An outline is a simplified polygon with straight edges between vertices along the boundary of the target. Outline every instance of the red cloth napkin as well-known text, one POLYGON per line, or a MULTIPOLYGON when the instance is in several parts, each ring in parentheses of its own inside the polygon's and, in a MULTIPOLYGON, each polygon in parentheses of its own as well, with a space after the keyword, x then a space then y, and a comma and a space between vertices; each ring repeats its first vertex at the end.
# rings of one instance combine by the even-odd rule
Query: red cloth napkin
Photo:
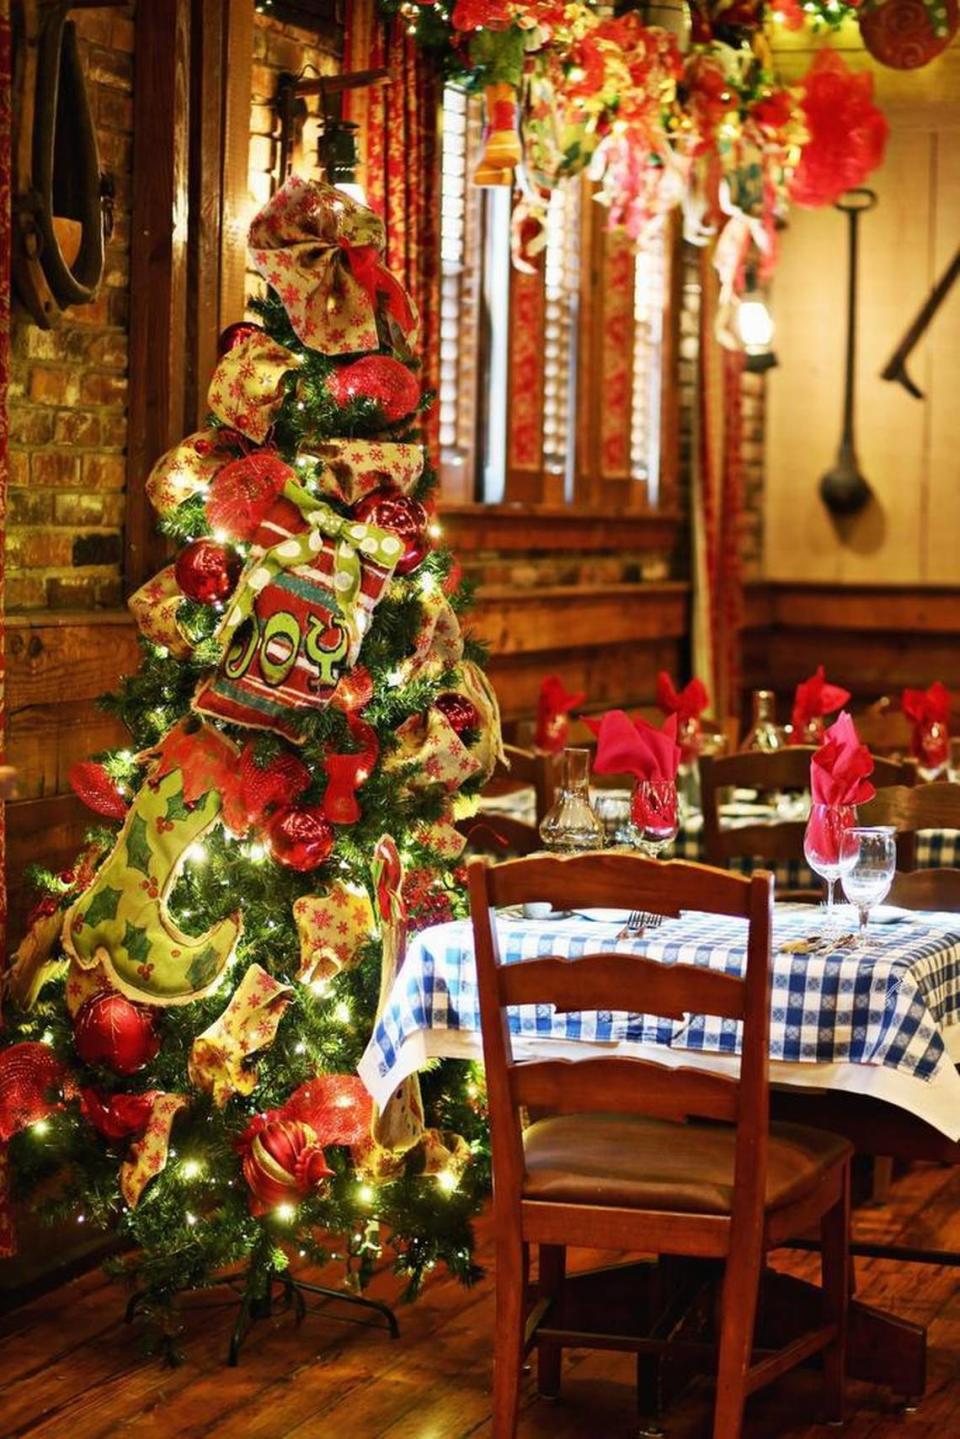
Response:
POLYGON ((623 710, 612 710, 603 715, 599 721, 586 721, 599 739, 593 768, 599 774, 632 774, 639 780, 675 780, 681 755, 680 747, 677 743, 677 716, 673 714, 667 718, 661 730, 639 717, 633 721, 623 710))
POLYGON ((549 753, 558 753, 565 747, 569 732, 569 713, 586 702, 586 692, 567 692, 560 677, 556 675, 551 675, 542 680, 538 702, 535 741, 536 747, 549 753))
POLYGON ((796 742, 801 743, 803 734, 811 722, 842 709, 851 698, 850 692, 843 688, 829 683, 825 679, 824 665, 819 665, 815 673, 796 687, 792 716, 792 725, 796 742))
POLYGON ((811 762, 811 791, 814 805, 855 806, 869 801, 875 796, 875 788, 868 778, 874 767, 873 758, 866 747, 861 743, 851 716, 845 710, 827 731, 824 742, 813 756, 811 762))
POLYGON ((660 671, 657 676, 656 687, 656 701, 658 706, 665 715, 676 714, 679 720, 697 719, 709 706, 709 694, 702 681, 694 676, 682 690, 677 691, 671 676, 665 671, 660 671))
POLYGON ((913 723, 912 751, 916 758, 934 770, 946 762, 948 751, 951 695, 941 681, 936 681, 927 690, 905 689, 902 696, 902 708, 904 713, 913 723))

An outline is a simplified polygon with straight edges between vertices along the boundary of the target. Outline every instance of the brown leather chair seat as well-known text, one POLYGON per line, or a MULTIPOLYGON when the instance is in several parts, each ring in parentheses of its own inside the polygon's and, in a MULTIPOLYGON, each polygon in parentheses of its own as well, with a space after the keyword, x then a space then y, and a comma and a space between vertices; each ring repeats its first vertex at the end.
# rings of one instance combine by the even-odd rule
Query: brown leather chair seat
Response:
MULTIPOLYGON (((731 1214, 733 1204, 735 1129, 726 1125, 692 1122, 682 1125, 641 1116, 590 1113, 547 1117, 536 1122, 524 1132, 525 1169, 523 1199, 721 1215, 731 1214)), ((770 1127, 765 1205, 769 1211, 794 1201, 813 1188, 820 1176, 853 1148, 843 1137, 790 1123, 774 1123, 770 1127)))

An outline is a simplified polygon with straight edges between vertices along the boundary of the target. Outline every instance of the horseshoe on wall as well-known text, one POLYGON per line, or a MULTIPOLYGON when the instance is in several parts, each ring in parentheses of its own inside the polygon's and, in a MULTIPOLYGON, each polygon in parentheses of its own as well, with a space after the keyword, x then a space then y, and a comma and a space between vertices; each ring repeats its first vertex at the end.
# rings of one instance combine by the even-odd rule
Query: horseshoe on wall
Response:
POLYGON ((47 329, 56 326, 65 307, 89 303, 95 298, 104 270, 104 243, 112 224, 112 179, 101 174, 97 140, 74 23, 68 19, 70 0, 15 0, 13 94, 17 131, 13 149, 14 177, 12 272, 18 296, 38 326, 47 329))

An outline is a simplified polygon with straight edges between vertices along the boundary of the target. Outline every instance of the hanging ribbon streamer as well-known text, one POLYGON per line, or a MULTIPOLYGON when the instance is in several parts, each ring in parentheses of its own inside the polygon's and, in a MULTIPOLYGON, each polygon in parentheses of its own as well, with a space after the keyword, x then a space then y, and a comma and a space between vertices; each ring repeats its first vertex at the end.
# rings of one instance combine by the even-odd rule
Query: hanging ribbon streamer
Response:
POLYGON ((341 971, 352 968, 358 960, 361 948, 373 935, 376 927, 372 903, 366 890, 336 880, 324 896, 304 896, 294 902, 293 912, 300 943, 300 966, 297 977, 302 983, 323 984, 341 971))
POLYGON ((258 1082, 257 1069, 249 1063, 251 1055, 273 1043, 281 1019, 294 993, 292 986, 280 983, 258 964, 254 963, 248 968, 223 1013, 194 1040, 188 1062, 188 1071, 191 1082, 200 1089, 211 1094, 218 1108, 222 1108, 234 1094, 250 1095, 258 1082))
POLYGON ((128 1159, 120 1166, 120 1192, 129 1208, 136 1209, 146 1185, 166 1167, 172 1126, 177 1113, 189 1106, 187 1096, 150 1090, 151 1110, 143 1135, 131 1145, 128 1159))

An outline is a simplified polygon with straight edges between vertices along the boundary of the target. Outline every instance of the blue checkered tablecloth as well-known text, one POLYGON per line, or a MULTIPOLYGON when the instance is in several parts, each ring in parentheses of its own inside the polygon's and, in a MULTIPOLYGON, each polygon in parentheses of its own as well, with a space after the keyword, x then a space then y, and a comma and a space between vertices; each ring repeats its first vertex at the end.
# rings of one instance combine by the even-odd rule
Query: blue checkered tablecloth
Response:
MULTIPOLYGON (((815 934, 823 918, 807 905, 779 905, 775 909, 770 1056, 776 1061, 888 1067, 914 1080, 931 1080, 945 1065, 944 1028, 960 1022, 960 915, 921 912, 890 925, 873 924, 866 951, 784 952, 782 945, 815 934)), ((424 1030, 479 1033, 480 1023, 471 924, 466 920, 435 926, 414 937, 359 1069, 374 1095, 385 1099, 406 1072, 403 1047, 424 1030)), ((688 963, 739 975, 745 960, 746 922, 699 913, 686 913, 639 937, 621 939, 621 925, 577 917, 542 922, 500 917, 497 930, 505 964, 544 955, 575 957, 600 950, 636 953, 668 963, 688 963)), ((738 1053, 740 1027, 733 1021, 694 1015, 675 1021, 649 1015, 609 1012, 557 1014, 550 1005, 513 1008, 508 1015, 512 1034, 526 1038, 608 1044, 625 1042, 722 1055, 738 1053)))

